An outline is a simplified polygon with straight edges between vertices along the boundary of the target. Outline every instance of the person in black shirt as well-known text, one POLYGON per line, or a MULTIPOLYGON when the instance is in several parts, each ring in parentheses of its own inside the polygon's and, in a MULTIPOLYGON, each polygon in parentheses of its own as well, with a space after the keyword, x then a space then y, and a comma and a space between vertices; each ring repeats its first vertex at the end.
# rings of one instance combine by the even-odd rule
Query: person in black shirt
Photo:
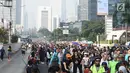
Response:
POLYGON ((1 55, 0 54, 1 58, 2 62, 4 57, 5 51, 3 46, 1 50, 0 49, 1 55))
POLYGON ((76 49, 75 51, 72 52, 74 53, 72 57, 73 65, 73 73, 77 73, 77 66, 79 69, 80 73, 82 73, 82 63, 81 65, 82 58, 80 53, 79 55, 76 49))
POLYGON ((66 59, 63 59, 61 64, 62 66, 62 72, 69 73, 70 73, 70 69, 72 68, 72 59, 70 54, 66 54, 66 59))

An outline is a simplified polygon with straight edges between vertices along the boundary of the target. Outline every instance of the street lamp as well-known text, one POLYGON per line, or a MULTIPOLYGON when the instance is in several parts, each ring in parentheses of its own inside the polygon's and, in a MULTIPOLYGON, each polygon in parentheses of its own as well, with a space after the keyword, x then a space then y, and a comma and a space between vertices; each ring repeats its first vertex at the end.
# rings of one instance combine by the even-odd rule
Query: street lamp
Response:
POLYGON ((4 0, 4 2, 3 6, 9 8, 10 10, 10 16, 9 29, 9 43, 11 43, 11 32, 12 20, 12 11, 13 1, 11 0, 4 0))

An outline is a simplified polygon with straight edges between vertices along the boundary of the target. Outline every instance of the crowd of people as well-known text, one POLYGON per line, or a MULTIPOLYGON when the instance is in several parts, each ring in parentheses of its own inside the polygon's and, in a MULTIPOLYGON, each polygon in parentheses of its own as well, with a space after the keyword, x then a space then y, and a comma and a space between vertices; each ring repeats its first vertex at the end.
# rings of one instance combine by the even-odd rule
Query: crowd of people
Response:
MULTIPOLYGON (((32 49, 30 57, 29 55, 28 67, 30 67, 33 65, 42 64, 47 64, 48 66, 48 73, 130 73, 130 51, 129 47, 120 46, 106 47, 100 48, 92 45, 87 47, 80 45, 70 45, 65 43, 63 44, 56 44, 52 46, 52 45, 47 44, 43 43, 44 44, 39 43, 35 44, 32 45, 32 49)), ((26 73, 32 73, 27 70, 28 72, 26 73)), ((37 70, 38 70, 38 68, 34 69, 37 70)), ((37 72, 32 72, 35 73, 39 73, 37 72)), ((26 68, 28 69, 30 68, 26 68)))

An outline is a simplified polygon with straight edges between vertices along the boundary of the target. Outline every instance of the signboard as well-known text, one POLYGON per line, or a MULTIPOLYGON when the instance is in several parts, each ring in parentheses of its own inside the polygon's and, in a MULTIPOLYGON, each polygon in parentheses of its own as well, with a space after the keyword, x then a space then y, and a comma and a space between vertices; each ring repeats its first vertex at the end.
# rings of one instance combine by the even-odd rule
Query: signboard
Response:
POLYGON ((63 26, 63 28, 69 28, 69 26, 63 26))
POLYGON ((63 29, 63 34, 69 34, 69 30, 65 29, 64 31, 63 29))
POLYGON ((120 11, 121 12, 125 11, 125 3, 118 3, 117 6, 117 11, 120 11))
POLYGON ((106 17, 105 15, 105 28, 106 34, 109 34, 113 29, 113 17, 111 15, 107 15, 106 17))
POLYGON ((108 0, 97 0, 97 15, 108 15, 108 0))

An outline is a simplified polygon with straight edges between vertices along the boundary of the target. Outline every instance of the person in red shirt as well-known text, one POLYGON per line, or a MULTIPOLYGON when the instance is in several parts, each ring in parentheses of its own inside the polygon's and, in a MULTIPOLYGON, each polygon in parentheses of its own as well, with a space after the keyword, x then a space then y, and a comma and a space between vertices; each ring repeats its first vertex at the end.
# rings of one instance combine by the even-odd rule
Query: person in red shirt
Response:
POLYGON ((90 69, 87 67, 84 69, 84 73, 92 73, 90 69))

